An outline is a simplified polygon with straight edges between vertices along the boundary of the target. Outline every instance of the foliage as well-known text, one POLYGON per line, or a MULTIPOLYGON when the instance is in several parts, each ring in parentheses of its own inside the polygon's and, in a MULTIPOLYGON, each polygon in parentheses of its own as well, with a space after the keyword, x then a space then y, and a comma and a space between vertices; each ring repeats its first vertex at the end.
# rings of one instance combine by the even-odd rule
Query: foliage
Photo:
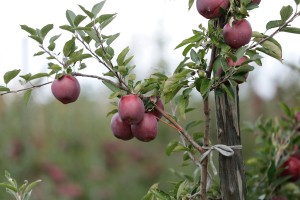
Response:
MULTIPOLYGON (((297 10, 300 1, 295 0, 295 8, 289 5, 285 6, 279 11, 280 19, 268 21, 266 25, 266 32, 262 33, 254 31, 252 35, 252 42, 235 50, 224 42, 222 35, 222 27, 224 23, 230 23, 235 19, 243 19, 250 15, 251 10, 258 8, 248 0, 230 0, 230 8, 224 17, 216 19, 209 19, 206 27, 201 24, 196 29, 192 30, 192 35, 178 44, 175 49, 182 48, 183 59, 178 65, 171 76, 160 73, 154 73, 144 80, 136 80, 136 76, 133 72, 135 65, 131 63, 133 57, 130 53, 130 48, 126 47, 120 52, 116 53, 112 45, 121 33, 105 34, 105 28, 116 18, 116 13, 106 14, 101 13, 105 1, 98 2, 90 10, 79 4, 81 15, 69 10, 65 11, 68 24, 59 26, 60 30, 69 35, 69 39, 64 44, 62 49, 57 50, 57 43, 62 33, 49 36, 54 27, 52 23, 39 28, 33 28, 27 25, 21 25, 21 29, 27 32, 30 38, 36 41, 41 50, 33 56, 45 56, 48 61, 48 67, 47 72, 22 74, 20 69, 16 69, 6 72, 3 78, 5 84, 0 86, 0 95, 25 91, 24 98, 27 103, 30 98, 32 89, 50 84, 52 81, 37 85, 33 84, 33 80, 39 80, 43 78, 60 78, 63 74, 99 79, 111 92, 108 98, 112 100, 113 108, 108 112, 108 116, 116 112, 117 100, 122 96, 128 94, 138 94, 146 106, 147 111, 156 108, 155 99, 163 98, 165 104, 175 101, 176 109, 172 108, 172 113, 160 111, 168 122, 161 121, 173 128, 180 134, 180 140, 169 143, 166 150, 167 155, 177 152, 183 152, 183 165, 194 165, 194 176, 179 174, 180 180, 172 183, 172 192, 166 192, 159 188, 157 183, 153 185, 143 199, 192 199, 200 197, 207 198, 219 198, 221 193, 216 182, 212 176, 210 170, 215 173, 215 167, 211 158, 200 158, 208 149, 212 147, 210 139, 210 117, 209 96, 213 91, 215 95, 225 94, 232 99, 237 98, 235 90, 240 83, 246 82, 245 76, 254 69, 254 64, 261 65, 262 55, 270 56, 282 62, 282 48, 280 44, 273 36, 281 32, 299 34, 300 29, 290 25, 300 14, 297 10), (197 91, 198 95, 203 98, 205 119, 191 121, 184 128, 178 123, 182 119, 186 119, 188 113, 195 109, 189 106, 193 91, 197 91), (89 75, 81 73, 87 67, 86 60, 90 59, 96 62, 107 71, 101 75, 89 75), (9 83, 17 77, 24 88, 13 92, 9 87, 9 83), (227 59, 231 59, 235 62, 245 56, 248 60, 239 66, 229 66, 227 59), (204 123, 204 132, 189 133, 190 128, 198 127, 204 123), (205 167, 210 159, 209 170, 205 167), (268 30, 274 30, 269 35, 268 30)), ((262 194, 269 195, 273 193, 282 182, 273 183, 274 175, 282 153, 275 146, 272 152, 280 153, 267 170, 270 186, 265 186, 266 191, 262 194)), ((265 134, 270 131, 275 132, 281 129, 280 125, 267 122, 265 134)), ((194 1, 189 0, 188 5, 189 9, 194 5, 194 1)), ((286 123, 282 119, 279 124, 286 123)), ((285 111, 290 110, 285 105, 285 111)), ((271 152, 267 148, 266 154, 271 152)), ((284 124, 285 129, 288 124, 284 124)))
POLYGON ((18 186, 17 181, 11 177, 9 172, 5 171, 5 176, 7 180, 7 182, 0 183, 0 187, 1 186, 6 189, 6 193, 7 192, 15 198, 15 200, 29 200, 31 196, 32 190, 34 186, 42 180, 33 181, 35 182, 29 183, 26 179, 24 182, 21 186, 18 186))

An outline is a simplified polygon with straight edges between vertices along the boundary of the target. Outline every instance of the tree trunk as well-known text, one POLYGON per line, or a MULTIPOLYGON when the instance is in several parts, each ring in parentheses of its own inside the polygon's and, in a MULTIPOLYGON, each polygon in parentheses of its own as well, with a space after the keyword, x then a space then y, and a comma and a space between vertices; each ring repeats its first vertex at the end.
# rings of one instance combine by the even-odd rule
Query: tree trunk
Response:
MULTIPOLYGON (((239 112, 239 106, 238 85, 236 88, 232 88, 235 90, 235 99, 230 98, 226 93, 221 93, 215 94, 216 113, 217 119, 217 126, 218 142, 225 145, 230 146, 241 145, 240 125, 239 112)), ((226 157, 220 154, 219 155, 219 166, 220 186, 223 200, 242 200, 246 199, 246 179, 244 171, 244 166, 243 161, 242 150, 234 150, 234 155, 230 157, 226 157)))

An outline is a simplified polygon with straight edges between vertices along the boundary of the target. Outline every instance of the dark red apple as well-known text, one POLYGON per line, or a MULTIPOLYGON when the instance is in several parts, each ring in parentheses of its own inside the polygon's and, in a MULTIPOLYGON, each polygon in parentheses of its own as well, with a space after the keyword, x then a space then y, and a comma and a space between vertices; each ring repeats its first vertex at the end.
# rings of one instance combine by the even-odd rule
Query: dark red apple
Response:
POLYGON ((138 95, 130 94, 128 95, 122 96, 119 102, 118 107, 118 111, 120 116, 122 120, 128 124, 137 124, 143 119, 145 111, 144 104, 142 100, 140 99, 138 95))
POLYGON ((144 142, 148 142, 156 138, 157 134, 157 121, 156 117, 152 114, 148 113, 145 113, 144 116, 143 120, 138 124, 131 125, 131 129, 134 136, 135 137, 139 140, 144 142))
POLYGON ((225 43, 234 49, 237 49, 244 45, 248 44, 251 39, 252 33, 252 28, 250 24, 246 19, 241 19, 243 20, 236 20, 231 23, 233 24, 228 23, 225 25, 222 32, 225 43))
POLYGON ((54 80, 51 86, 51 88, 52 92, 56 99, 57 99, 64 104, 66 104, 74 102, 78 99, 80 92, 80 85, 77 79, 71 75, 64 75, 58 79, 54 80))
MULTIPOLYGON (((162 116, 162 115, 156 108, 155 110, 155 106, 149 113, 154 115, 157 119, 157 120, 161 118, 162 116)), ((156 103, 155 103, 160 109, 164 110, 164 106, 162 100, 159 98, 158 98, 156 103)))
POLYGON ((290 176, 290 177, 289 181, 294 182, 298 181, 300 178, 300 160, 294 157, 290 157, 283 163, 282 167, 284 168, 280 175, 281 176, 290 176))
POLYGON ((229 6, 229 0, 197 0, 196 5, 198 12, 204 17, 208 19, 211 19, 219 17, 222 15, 221 9, 222 9, 226 10, 229 6))
POLYGON ((133 138, 133 134, 132 134, 130 125, 126 123, 120 118, 119 113, 115 113, 112 118, 111 121, 111 129, 113 133, 113 135, 117 138, 124 140, 129 140, 133 138))

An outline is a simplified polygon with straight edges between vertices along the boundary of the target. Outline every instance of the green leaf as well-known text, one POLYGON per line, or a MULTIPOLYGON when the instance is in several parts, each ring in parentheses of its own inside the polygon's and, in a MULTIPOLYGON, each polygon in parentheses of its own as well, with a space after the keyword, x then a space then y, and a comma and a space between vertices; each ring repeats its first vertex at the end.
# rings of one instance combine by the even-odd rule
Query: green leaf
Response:
POLYGON ((113 92, 117 92, 121 91, 121 89, 111 82, 109 81, 103 80, 102 82, 113 92))
POLYGON ((29 37, 36 41, 40 44, 43 44, 43 39, 40 37, 36 35, 30 35, 29 37))
POLYGON ((66 42, 63 48, 63 53, 65 57, 69 57, 71 53, 73 53, 76 49, 75 43, 75 39, 73 36, 73 38, 66 42))
POLYGON ((0 90, 1 92, 4 91, 10 91, 10 89, 4 86, 0 86, 0 90))
POLYGON ((193 36, 184 40, 179 44, 175 47, 175 49, 179 48, 185 45, 196 42, 202 39, 204 37, 200 34, 197 34, 193 36))
POLYGON ((151 189, 151 192, 154 196, 160 200, 171 200, 170 196, 166 193, 160 190, 157 189, 153 190, 155 189, 151 189))
POLYGON ((48 45, 48 49, 51 51, 53 51, 55 49, 56 45, 55 43, 51 43, 48 45))
POLYGON ((110 43, 111 45, 112 43, 115 39, 117 39, 120 34, 121 33, 116 33, 118 34, 115 34, 109 37, 106 42, 109 47, 110 43))
POLYGON ((197 121, 193 121, 189 123, 185 126, 185 130, 187 131, 192 128, 195 127, 200 124, 203 123, 203 120, 199 120, 197 121))
POLYGON ((287 116, 292 117, 293 117, 293 113, 289 107, 287 106, 288 105, 283 102, 280 102, 279 104, 281 108, 287 116))
POLYGON ((79 5, 79 6, 84 13, 90 18, 92 18, 90 19, 94 18, 94 14, 91 12, 85 9, 83 6, 79 5))
POLYGON ((223 90, 227 95, 228 96, 232 99, 234 99, 234 93, 231 86, 229 85, 221 84, 221 87, 223 90))
POLYGON ((32 28, 26 25, 20 25, 21 27, 21 29, 25 30, 27 32, 31 35, 36 35, 37 34, 35 29, 32 28))
POLYGON ((108 18, 104 21, 100 23, 100 29, 102 30, 115 19, 116 15, 117 14, 113 14, 112 16, 108 18))
POLYGON ((268 30, 273 28, 280 27, 282 25, 283 25, 284 22, 281 20, 272 20, 274 21, 269 21, 266 25, 266 29, 268 30))
POLYGON ((244 47, 240 47, 235 53, 236 60, 238 60, 242 57, 243 57, 248 47, 246 46, 242 46, 244 47))
POLYGON ((41 180, 37 180, 33 182, 28 185, 25 190, 24 193, 29 193, 33 188, 34 187, 39 183, 41 182, 41 180))
POLYGON ((30 99, 32 93, 32 89, 28 89, 30 90, 26 90, 24 94, 23 99, 26 105, 27 105, 30 99))
POLYGON ((32 80, 44 77, 48 77, 50 75, 47 73, 38 73, 33 75, 28 79, 31 80, 32 80))
POLYGON ((200 63, 200 60, 197 53, 196 54, 195 50, 191 49, 190 52, 190 56, 192 61, 196 63, 200 63))
POLYGON ((166 155, 170 156, 173 151, 175 148, 179 143, 178 141, 172 141, 174 142, 170 142, 167 146, 166 151, 166 155))
POLYGON ((80 54, 82 55, 77 55, 73 57, 74 56, 70 57, 70 58, 68 62, 73 63, 78 62, 76 61, 81 61, 88 58, 93 57, 89 54, 80 54))
POLYGON ((201 77, 197 79, 196 78, 195 85, 196 83, 196 88, 201 94, 204 99, 207 97, 209 90, 210 92, 210 87, 212 84, 212 82, 208 79, 205 77, 201 77))
POLYGON ((300 28, 294 27, 285 27, 279 31, 285 32, 297 34, 300 34, 300 28))
MULTIPOLYGON (((277 41, 273 39, 270 39, 266 41, 260 44, 264 48, 256 48, 256 50, 260 51, 270 56, 275 58, 281 62, 282 60, 282 50, 280 45, 277 41)), ((257 38, 253 39, 256 40, 256 39, 257 38)))
POLYGON ((103 2, 100 2, 93 6, 92 11, 93 15, 96 16, 97 16, 99 12, 100 12, 103 7, 105 3, 105 1, 101 1, 103 2))
POLYGON ((70 25, 73 27, 75 26, 74 21, 76 17, 76 16, 73 11, 69 10, 67 10, 66 13, 66 17, 70 25))
POLYGON ((290 18, 293 12, 293 8, 289 5, 287 6, 283 6, 281 10, 280 9, 281 20, 285 22, 286 21, 290 18))
POLYGON ((193 5, 195 0, 189 0, 188 9, 190 10, 193 5))
POLYGON ((64 30, 66 30, 73 33, 76 32, 72 29, 74 28, 68 25, 63 25, 58 27, 64 30))
POLYGON ((120 53, 117 58, 117 61, 118 65, 123 65, 125 58, 129 51, 130 50, 129 47, 127 47, 123 49, 120 53))
POLYGON ((19 74, 21 70, 19 68, 18 70, 14 70, 6 72, 4 75, 4 80, 5 84, 7 84, 19 74))
POLYGON ((191 44, 187 45, 184 49, 182 53, 182 54, 185 58, 187 54, 194 46, 195 48, 195 44, 191 44))
POLYGON ((53 24, 47 24, 49 25, 45 25, 41 30, 41 34, 42 38, 45 38, 46 36, 49 32, 49 31, 53 29, 53 24))
POLYGON ((89 36, 97 43, 100 43, 100 40, 97 32, 93 29, 89 30, 90 31, 87 30, 85 31, 88 35, 89 36))
POLYGON ((74 22, 73 22, 76 27, 87 17, 82 15, 77 15, 74 20, 74 22))
POLYGON ((297 5, 299 5, 300 4, 300 0, 294 0, 297 5))
POLYGON ((42 51, 40 51, 36 53, 35 52, 34 56, 39 56, 44 54, 46 52, 42 51))

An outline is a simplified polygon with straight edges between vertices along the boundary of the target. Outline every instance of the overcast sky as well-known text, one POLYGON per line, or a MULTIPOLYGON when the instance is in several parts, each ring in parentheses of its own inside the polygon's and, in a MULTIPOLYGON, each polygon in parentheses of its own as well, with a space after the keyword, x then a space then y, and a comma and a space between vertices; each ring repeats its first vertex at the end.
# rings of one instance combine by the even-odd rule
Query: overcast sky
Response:
MULTIPOLYGON (((145 73, 159 56, 158 52, 158 47, 154 45, 160 36, 159 35, 163 36, 165 46, 162 53, 166 56, 167 61, 171 68, 176 66, 182 59, 181 53, 182 49, 174 51, 174 47, 184 39, 191 36, 191 30, 202 23, 206 26, 207 20, 200 16, 197 12, 195 6, 189 12, 187 8, 187 0, 107 0, 106 4, 103 10, 106 13, 118 13, 117 18, 107 30, 108 34, 120 32, 121 35, 114 45, 116 52, 131 44, 131 48, 135 55, 134 61, 137 65, 137 72, 145 73)), ((16 69, 20 69, 24 70, 23 74, 30 72, 38 72, 43 71, 46 67, 47 60, 43 57, 35 58, 32 55, 39 50, 36 43, 27 37, 27 33, 21 30, 19 25, 24 24, 34 27, 40 28, 46 24, 53 23, 56 28, 60 25, 67 23, 65 16, 65 12, 68 8, 78 14, 82 11, 78 8, 78 4, 90 9, 95 4, 100 1, 91 0, 87 1, 81 0, 75 0, 71 1, 63 0, 55 0, 49 1, 33 0, 19 1, 13 0, 2 3, 0 15, 1 23, 0 42, 1 46, 0 51, 0 77, 2 77, 5 71, 16 69)), ((258 68, 250 76, 253 85, 259 85, 259 87, 255 87, 258 93, 265 98, 270 98, 274 92, 274 79, 278 82, 286 80, 284 73, 287 68, 279 62, 271 58, 267 58, 263 60, 264 68, 258 68)), ((263 32, 265 29, 265 24, 271 20, 279 19, 279 11, 282 6, 289 4, 294 5, 294 0, 262 0, 260 8, 250 12, 249 20, 254 30, 263 32)), ((284 34, 280 34, 275 37, 283 45, 283 58, 287 61, 299 64, 300 56, 299 45, 300 47, 300 35, 284 34)), ((90 69, 89 73, 101 73, 100 67, 95 66, 90 69)), ((297 19, 292 25, 300 27, 300 19, 297 19)), ((59 29, 55 29, 52 34, 59 34, 59 29)), ((0 85, 4 83, 0 78, 0 85)))

